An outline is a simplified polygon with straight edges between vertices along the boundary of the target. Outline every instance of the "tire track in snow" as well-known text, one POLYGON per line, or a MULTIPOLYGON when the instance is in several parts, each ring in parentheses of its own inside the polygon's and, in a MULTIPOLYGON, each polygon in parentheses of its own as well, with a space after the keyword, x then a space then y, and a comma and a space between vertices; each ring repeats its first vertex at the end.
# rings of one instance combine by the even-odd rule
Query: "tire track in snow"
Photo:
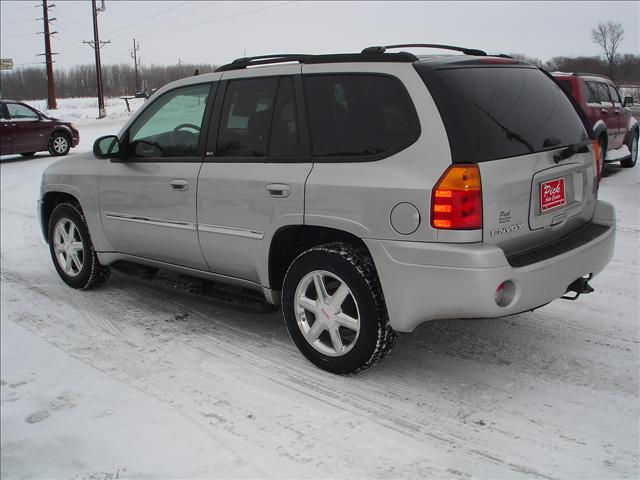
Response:
MULTIPOLYGON (((159 378, 146 379, 142 388, 171 403, 177 402, 195 415, 208 405, 206 393, 229 378, 215 374, 221 362, 225 369, 252 370, 249 380, 257 374, 282 387, 286 390, 341 411, 347 411, 357 419, 355 426, 373 420, 388 435, 389 430, 421 442, 428 440, 435 443, 437 449, 466 448, 465 455, 480 463, 488 462, 483 453, 487 441, 481 435, 474 441, 473 427, 466 426, 446 408, 433 413, 411 410, 398 412, 386 405, 390 398, 402 406, 402 399, 423 397, 424 401, 443 402, 437 395, 430 399, 424 398, 423 389, 428 389, 428 382, 410 388, 402 379, 398 381, 375 374, 366 374, 361 378, 340 379, 316 370, 304 361, 290 344, 283 342, 283 330, 269 342, 249 329, 234 326, 248 318, 255 323, 267 316, 267 322, 275 322, 273 316, 242 315, 217 307, 210 307, 199 300, 169 295, 165 291, 139 285, 118 277, 119 286, 91 297, 92 309, 115 318, 109 322, 117 322, 116 329, 106 328, 100 319, 96 324, 97 330, 107 331, 106 337, 117 336, 118 329, 131 330, 142 327, 144 334, 141 338, 148 347, 139 351, 127 351, 128 362, 119 362, 102 358, 111 355, 93 344, 87 349, 75 353, 90 364, 109 365, 112 372, 129 364, 138 364, 143 372, 148 368, 179 373, 181 378, 173 380, 189 390, 195 400, 184 399, 176 400, 165 388, 166 375, 159 373, 159 378), (161 323, 157 319, 181 316, 185 311, 190 314, 186 322, 161 323), (189 367, 190 358, 200 359, 199 368, 189 367), (136 297, 146 297, 144 305, 137 307, 136 297), (224 322, 214 319, 220 313, 227 318, 224 322), (149 354, 154 349, 156 358, 150 362, 149 354), (156 357, 171 353, 162 362, 156 357), (122 308, 125 301, 123 313, 113 311, 122 308)), ((305 418, 280 411, 278 425, 261 425, 263 429, 269 429, 282 437, 293 419, 297 425, 305 418)), ((246 418, 254 408, 251 403, 243 406, 224 407, 222 418, 227 423, 236 418, 246 418)), ((248 394, 246 384, 235 384, 226 387, 222 398, 240 398, 248 394)), ((251 428, 241 423, 222 427, 237 434, 246 441, 251 435, 251 428)), ((499 469, 526 473, 528 467, 511 460, 502 461, 499 469)), ((541 433, 537 427, 525 425, 520 433, 534 443, 541 433)), ((88 295, 72 292, 69 298, 76 308, 85 308, 88 295)), ((136 370, 131 375, 119 373, 120 379, 128 383, 139 378, 142 372, 136 370)), ((506 437, 505 442, 514 440, 512 430, 493 430, 506 437)), ((561 440, 555 448, 561 451, 568 449, 567 441, 561 440)), ((297 440, 287 446, 286 451, 295 450, 297 440)), ((28 289, 30 281, 24 280, 23 285, 28 289)), ((427 470, 425 474, 433 474, 436 470, 427 470)), ((70 346, 75 345, 75 339, 70 339, 70 346)), ((314 441, 324 441, 322 435, 314 441)), ((544 476, 543 472, 536 472, 536 476, 544 476)), ((263 442, 262 448, 270 447, 263 442)), ((249 389, 253 395, 256 389, 249 389)))

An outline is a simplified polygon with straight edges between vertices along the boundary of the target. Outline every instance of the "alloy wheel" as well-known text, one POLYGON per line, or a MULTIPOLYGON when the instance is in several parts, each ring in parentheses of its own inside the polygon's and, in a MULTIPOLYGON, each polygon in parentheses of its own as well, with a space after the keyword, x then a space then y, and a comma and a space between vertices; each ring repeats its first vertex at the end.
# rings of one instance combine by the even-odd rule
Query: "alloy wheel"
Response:
POLYGON ((347 284, 338 276, 330 272, 321 270, 315 270, 304 276, 299 283, 294 296, 295 303, 294 307, 297 324, 304 338, 314 349, 327 356, 336 357, 344 355, 350 351, 356 343, 360 332, 360 315, 356 299, 347 284))
POLYGON ((57 136, 53 141, 53 148, 55 152, 60 154, 65 153, 68 147, 68 143, 67 139, 63 136, 57 136))
POLYGON ((55 256, 58 263, 66 275, 72 277, 76 277, 82 269, 84 262, 84 249, 82 239, 79 231, 73 221, 67 218, 60 218, 55 226, 53 237, 55 256))

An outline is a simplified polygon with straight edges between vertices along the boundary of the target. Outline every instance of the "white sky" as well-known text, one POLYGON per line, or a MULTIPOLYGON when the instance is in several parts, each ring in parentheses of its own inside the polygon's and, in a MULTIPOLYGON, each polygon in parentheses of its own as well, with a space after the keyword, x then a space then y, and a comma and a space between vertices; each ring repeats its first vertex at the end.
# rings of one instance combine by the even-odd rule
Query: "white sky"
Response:
MULTIPOLYGON (((546 60, 554 56, 599 55, 601 49, 590 40, 590 30, 600 21, 612 20, 623 24, 625 37, 619 52, 640 54, 640 2, 588 1, 544 2, 325 2, 295 1, 266 2, 144 1, 106 0, 106 11, 99 15, 100 40, 112 40, 102 50, 103 64, 132 62, 130 54, 133 37, 141 41, 142 64, 169 64, 178 62, 223 64, 241 56, 274 53, 332 53, 358 51, 367 46, 400 43, 445 43, 483 49, 495 53, 521 53, 546 60)), ((44 52, 42 29, 42 9, 37 7, 38 1, 16 1, 0 0, 0 57, 13 59, 16 65, 34 64, 43 60, 35 54, 44 52)), ((58 66, 94 63, 93 50, 81 40, 93 40, 90 1, 49 1, 58 5, 53 9, 57 34, 51 41, 58 66)))

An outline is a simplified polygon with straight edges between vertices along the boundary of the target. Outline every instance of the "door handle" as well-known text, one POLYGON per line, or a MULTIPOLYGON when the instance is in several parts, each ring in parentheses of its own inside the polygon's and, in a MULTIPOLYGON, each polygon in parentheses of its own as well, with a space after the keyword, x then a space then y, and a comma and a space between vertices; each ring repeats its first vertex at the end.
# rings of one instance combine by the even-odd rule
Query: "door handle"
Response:
POLYGON ((189 182, 187 180, 181 179, 174 179, 170 182, 171 188, 172 190, 177 191, 187 191, 189 186, 189 182))
POLYGON ((608 113, 608 110, 604 108, 602 108, 601 111, 601 113, 608 113))
POLYGON ((273 197, 281 198, 285 198, 289 196, 290 192, 290 186, 286 184, 277 184, 269 184, 267 187, 268 194, 273 197))

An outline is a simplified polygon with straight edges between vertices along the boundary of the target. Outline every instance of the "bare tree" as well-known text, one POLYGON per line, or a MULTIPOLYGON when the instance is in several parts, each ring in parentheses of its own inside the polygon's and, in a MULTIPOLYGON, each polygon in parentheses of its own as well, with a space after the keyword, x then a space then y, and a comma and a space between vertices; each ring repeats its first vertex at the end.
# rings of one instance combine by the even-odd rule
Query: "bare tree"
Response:
POLYGON ((609 77, 613 77, 613 73, 616 56, 616 53, 624 37, 624 32, 622 24, 609 21, 605 23, 600 22, 596 28, 592 29, 591 35, 593 42, 602 47, 608 66, 609 77))

